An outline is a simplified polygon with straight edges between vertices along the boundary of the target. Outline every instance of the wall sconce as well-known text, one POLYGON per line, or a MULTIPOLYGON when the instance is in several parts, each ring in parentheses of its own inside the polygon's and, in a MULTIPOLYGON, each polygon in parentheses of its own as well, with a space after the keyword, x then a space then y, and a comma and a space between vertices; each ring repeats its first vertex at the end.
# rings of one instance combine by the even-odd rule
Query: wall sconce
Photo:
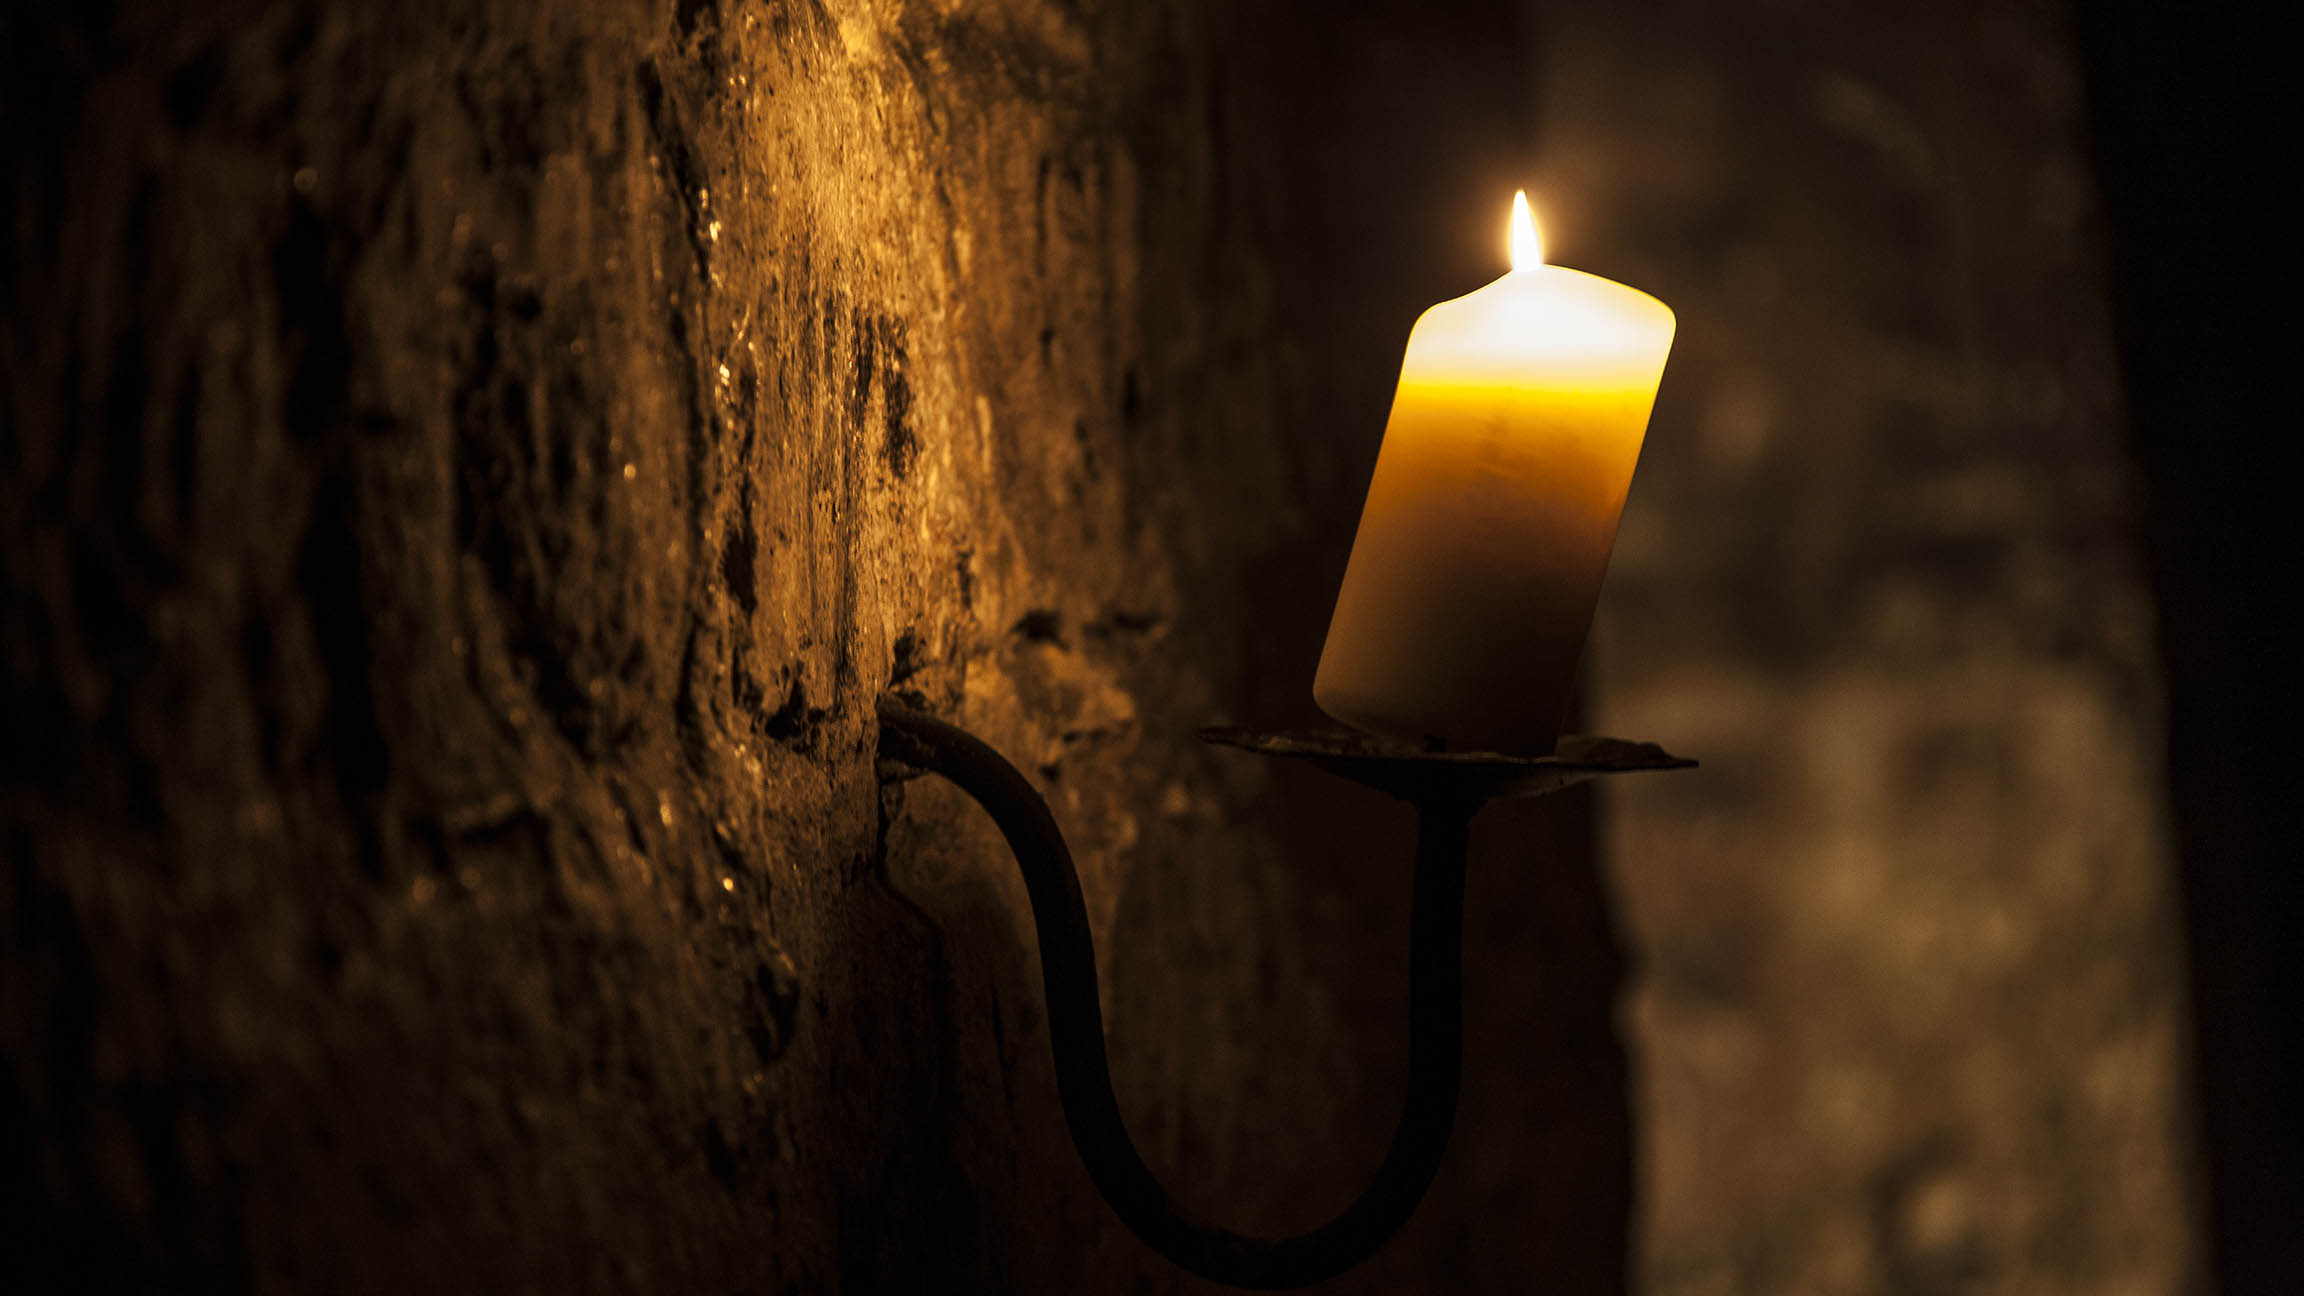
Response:
POLYGON ((1313 688, 1322 710, 1363 730, 1421 742, 1356 734, 1203 729, 1202 738, 1268 756, 1298 759, 1411 802, 1419 820, 1411 925, 1409 1090, 1386 1158, 1360 1197, 1327 1224, 1291 1238, 1255 1239, 1186 1219, 1134 1149, 1112 1091, 1086 910, 1069 850, 1045 803, 1010 762, 966 732, 885 698, 879 708, 882 777, 929 771, 950 779, 993 815, 1024 875, 1040 947, 1051 1047, 1065 1119, 1090 1177, 1119 1217, 1155 1250, 1194 1273, 1228 1285, 1276 1290, 1320 1281, 1367 1259, 1400 1229, 1429 1188, 1451 1132, 1460 1080, 1462 910, 1470 819, 1490 799, 1542 795, 1600 775, 1692 767, 1652 744, 1570 737, 1554 743, 1676 325, 1670 308, 1639 290, 1545 262, 1532 210, 1521 192, 1507 224, 1512 270, 1481 290, 1428 309, 1412 330, 1380 454, 1313 688))
POLYGON ((1013 765, 968 732, 885 698, 879 706, 878 759, 883 782, 932 772, 953 782, 993 816, 1024 876, 1039 945, 1052 1058, 1067 1125, 1089 1176, 1120 1219, 1158 1253, 1202 1277, 1237 1287, 1282 1290, 1337 1275, 1373 1255, 1409 1218, 1435 1176, 1452 1128, 1460 1081, 1462 909, 1470 820, 1491 799, 1543 795, 1598 776, 1693 767, 1654 745, 1601 738, 1565 737, 1553 755, 1529 757, 1426 750, 1357 734, 1205 728, 1200 737, 1262 755, 1300 760, 1411 802, 1419 819, 1411 920, 1410 1054, 1407 1096, 1389 1150, 1370 1184, 1344 1212, 1313 1230, 1283 1239, 1248 1237, 1186 1218, 1140 1157, 1125 1127, 1111 1084, 1090 931, 1073 858, 1045 802, 1013 765))

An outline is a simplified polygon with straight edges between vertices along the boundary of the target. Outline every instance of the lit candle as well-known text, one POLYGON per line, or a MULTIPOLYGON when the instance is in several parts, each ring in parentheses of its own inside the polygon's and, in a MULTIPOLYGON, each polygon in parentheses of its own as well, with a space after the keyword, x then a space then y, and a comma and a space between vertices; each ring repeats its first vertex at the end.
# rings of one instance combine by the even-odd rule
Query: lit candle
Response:
POLYGON ((1544 264, 1524 192, 1514 198, 1510 273, 1473 293, 1429 308, 1412 329, 1394 402, 1317 674, 1314 698, 1327 714, 1367 731, 1459 749, 1542 755, 1553 751, 1674 330, 1671 309, 1645 293, 1589 274, 1544 264))

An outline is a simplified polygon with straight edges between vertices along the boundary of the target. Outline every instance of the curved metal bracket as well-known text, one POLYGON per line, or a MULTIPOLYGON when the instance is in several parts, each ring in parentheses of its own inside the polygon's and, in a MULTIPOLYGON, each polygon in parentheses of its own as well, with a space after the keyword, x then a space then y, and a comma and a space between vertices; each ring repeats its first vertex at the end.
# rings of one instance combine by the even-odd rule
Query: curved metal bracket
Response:
POLYGON ((1160 1254, 1204 1278, 1243 1288, 1282 1289, 1318 1282, 1363 1262, 1395 1234, 1421 1201, 1439 1167, 1453 1123, 1460 1079, 1461 922, 1470 817, 1490 798, 1544 793, 1599 774, 1688 767, 1651 745, 1571 739, 1556 757, 1528 758, 1417 751, 1347 735, 1260 734, 1242 730, 1206 730, 1202 737, 1268 754, 1304 758, 1412 801, 1420 815, 1412 904, 1409 1077, 1402 1113, 1385 1160, 1359 1198, 1328 1223, 1296 1236, 1272 1239, 1245 1236, 1187 1218, 1147 1167, 1129 1136, 1112 1088, 1089 924, 1070 850, 1044 801, 1015 767, 972 734, 892 701, 880 702, 879 754, 883 762, 945 776, 985 808, 1004 835, 1024 877, 1039 944, 1052 1057, 1067 1125, 1091 1179, 1122 1221, 1160 1254), (1578 742, 1602 744, 1604 751, 1574 748, 1578 742))

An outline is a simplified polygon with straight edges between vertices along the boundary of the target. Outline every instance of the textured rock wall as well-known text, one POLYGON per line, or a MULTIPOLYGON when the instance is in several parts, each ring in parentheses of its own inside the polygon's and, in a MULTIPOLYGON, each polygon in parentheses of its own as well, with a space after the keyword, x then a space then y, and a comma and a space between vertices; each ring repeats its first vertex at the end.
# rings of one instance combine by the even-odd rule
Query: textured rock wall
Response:
MULTIPOLYGON (((871 700, 893 686, 962 717, 1039 776, 1078 846, 1107 987, 1122 1101, 1153 1161, 1189 1202, 1250 1228, 1316 1221, 1373 1165, 1398 1087, 1406 822, 1370 798, 1199 750, 1185 735, 1210 718, 1301 720, 1315 647, 1412 313, 1493 273, 1496 220, 1521 157, 1523 58, 1508 7, 1170 4, 257 2, 11 6, 5 23, 8 243, 0 263, 0 648, 6 676, 0 1083, 10 1267, 55 1264, 89 1288, 392 1291, 1194 1290, 1116 1229, 1073 1162, 1052 1098, 1019 889, 974 812, 930 783, 883 795, 873 774, 871 700)), ((1538 1266, 1587 1291, 1613 1282, 1625 1203, 1608 929, 1575 802, 1494 820, 1474 889, 1471 1074, 1458 1154, 1412 1233, 1345 1289, 1511 1288, 1538 1266)))
POLYGON ((1644 970, 1632 1017, 1642 1077, 1644 1275, 1654 1291, 2174 1292, 2195 1272, 2182 1002, 2161 753, 2158 669, 2110 333, 2094 184, 2084 152, 2077 74, 2058 5, 1783 5, 1549 6, 1542 161, 1560 258, 1655 290, 1679 311, 1680 332, 1610 576, 1597 657, 1601 720, 1706 758, 1695 775, 1616 788, 1607 840, 1644 970))

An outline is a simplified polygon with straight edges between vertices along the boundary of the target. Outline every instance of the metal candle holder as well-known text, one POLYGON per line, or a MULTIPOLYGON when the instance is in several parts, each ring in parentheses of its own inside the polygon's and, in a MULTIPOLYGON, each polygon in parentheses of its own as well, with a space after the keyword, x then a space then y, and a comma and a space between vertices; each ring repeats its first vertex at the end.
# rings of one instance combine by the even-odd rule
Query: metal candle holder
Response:
POLYGON ((990 813, 1011 848, 1026 884, 1039 946, 1052 1057, 1066 1122, 1089 1176, 1120 1219, 1152 1248, 1197 1275, 1232 1286, 1269 1290, 1302 1286, 1337 1274, 1370 1257, 1405 1224, 1433 1180, 1452 1129, 1460 1081, 1462 908, 1470 820, 1491 799, 1542 795, 1600 776, 1693 767, 1653 744, 1571 736, 1543 758, 1426 750, 1355 734, 1208 728, 1201 738, 1267 756, 1297 759, 1411 802, 1419 820, 1411 921, 1410 1056, 1406 1099, 1389 1150, 1370 1184, 1342 1214, 1307 1232, 1284 1238, 1251 1238, 1187 1218, 1146 1166, 1127 1131, 1111 1085, 1090 931, 1073 858, 1045 802, 1013 764, 968 732, 889 699, 879 705, 878 753, 884 780, 934 772, 955 784, 990 813))

